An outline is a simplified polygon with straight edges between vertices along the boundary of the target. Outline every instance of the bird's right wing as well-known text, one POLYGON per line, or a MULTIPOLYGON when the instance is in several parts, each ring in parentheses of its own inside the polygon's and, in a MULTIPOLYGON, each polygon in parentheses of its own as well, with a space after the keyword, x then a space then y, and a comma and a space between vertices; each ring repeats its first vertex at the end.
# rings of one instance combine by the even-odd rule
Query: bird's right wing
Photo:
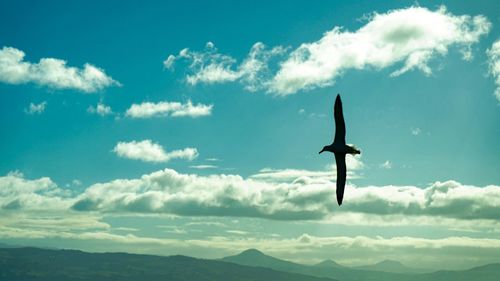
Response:
POLYGON ((343 115, 342 103, 341 100, 340 95, 337 95, 335 102, 334 109, 334 116, 336 129, 335 132, 334 143, 345 144, 345 136, 346 132, 345 123, 343 115))
POLYGON ((347 155, 340 153, 335 153, 336 165, 337 172, 336 179, 336 191, 337 201, 339 206, 342 204, 345 186, 346 178, 346 167, 345 156, 347 155))

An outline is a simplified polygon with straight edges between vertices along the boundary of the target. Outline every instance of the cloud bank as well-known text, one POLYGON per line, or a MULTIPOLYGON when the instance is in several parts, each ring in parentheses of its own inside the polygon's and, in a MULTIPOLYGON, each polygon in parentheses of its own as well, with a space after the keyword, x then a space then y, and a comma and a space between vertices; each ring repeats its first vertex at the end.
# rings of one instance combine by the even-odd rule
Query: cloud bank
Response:
MULTIPOLYGON (((448 219, 499 221, 500 203, 500 186, 491 185, 483 187, 464 185, 454 181, 436 182, 424 188, 413 186, 377 186, 359 187, 347 185, 345 195, 346 205, 339 208, 335 202, 335 182, 324 179, 302 176, 290 182, 261 180, 256 177, 244 178, 238 175, 226 175, 222 174, 205 176, 179 173, 170 169, 165 169, 134 179, 118 179, 110 182, 94 184, 85 189, 82 193, 76 194, 60 188, 48 178, 29 180, 18 173, 12 173, 0 178, 0 210, 23 209, 35 210, 52 209, 72 209, 80 211, 97 211, 103 213, 171 214, 185 216, 251 217, 279 220, 327 220, 332 216, 339 214, 360 214, 382 216, 392 216, 403 215, 408 218, 429 217, 448 219)), ((178 152, 179 157, 191 158, 193 154, 178 152)), ((158 156, 147 156, 153 159, 158 156)))
POLYGON ((165 67, 172 68, 177 60, 184 59, 188 61, 190 73, 186 78, 188 84, 207 83, 218 83, 239 81, 250 91, 263 89, 270 93, 283 96, 293 94, 299 91, 328 86, 334 84, 336 79, 346 71, 352 69, 360 70, 369 69, 379 70, 403 64, 390 75, 397 76, 414 69, 420 70, 426 75, 433 73, 429 63, 434 58, 446 55, 449 49, 454 46, 462 52, 464 61, 472 59, 471 46, 479 41, 480 37, 488 33, 492 25, 485 16, 453 15, 443 6, 434 11, 421 7, 392 10, 385 13, 373 13, 368 22, 356 31, 349 31, 341 27, 336 27, 326 33, 318 41, 301 44, 298 48, 285 55, 287 49, 279 46, 267 51, 262 43, 256 43, 245 60, 238 65, 233 57, 219 53, 209 41, 206 52, 195 52, 185 48, 176 56, 170 55, 164 63, 165 67), (273 68, 269 66, 270 58, 285 58, 278 62, 277 70, 272 73, 273 68))
POLYGON ((194 118, 206 116, 210 116, 214 105, 196 104, 194 106, 190 100, 188 102, 183 104, 179 102, 162 102, 156 103, 148 102, 144 102, 140 104, 132 104, 130 108, 126 112, 126 116, 133 118, 146 118, 167 116, 176 117, 190 117, 194 118))
POLYGON ((410 186, 355 187, 351 185, 347 187, 345 195, 346 205, 340 210, 336 204, 334 182, 319 180, 303 177, 290 183, 274 183, 242 178, 237 175, 221 175, 201 176, 190 174, 181 174, 173 170, 167 169, 131 180, 119 180, 91 186, 79 197, 73 208, 81 211, 164 213, 185 216, 228 216, 255 217, 282 220, 319 220, 326 219, 338 212, 346 212, 382 215, 433 216, 467 220, 478 219, 497 220, 500 209, 500 186, 479 187, 464 185, 454 181, 436 182, 425 188, 410 186))
POLYGON ((113 151, 120 157, 136 160, 140 160, 146 162, 167 162, 173 159, 179 159, 194 160, 198 155, 198 151, 194 148, 187 148, 180 150, 175 150, 170 152, 166 152, 162 146, 147 139, 142 141, 120 142, 114 147, 113 151))
POLYGON ((3 47, 0 51, 0 82, 11 84, 21 84, 32 83, 54 89, 70 89, 88 93, 96 92, 103 89, 114 85, 117 86, 121 84, 114 80, 101 69, 93 65, 86 63, 82 69, 74 67, 67 66, 64 60, 53 58, 41 58, 38 63, 32 63, 24 60, 25 54, 23 51, 12 47, 3 47))

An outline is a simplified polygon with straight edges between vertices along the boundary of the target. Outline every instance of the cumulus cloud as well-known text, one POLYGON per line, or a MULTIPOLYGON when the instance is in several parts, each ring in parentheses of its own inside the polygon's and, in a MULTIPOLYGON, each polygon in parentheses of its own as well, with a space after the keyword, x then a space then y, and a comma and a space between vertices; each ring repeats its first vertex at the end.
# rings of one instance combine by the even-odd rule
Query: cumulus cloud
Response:
POLYGON ((338 212, 384 215, 431 216, 468 220, 476 219, 497 220, 500 209, 500 186, 479 187, 464 185, 454 181, 437 182, 425 188, 409 186, 356 187, 348 184, 345 195, 346 205, 339 209, 335 200, 335 182, 302 177, 292 182, 274 182, 258 180, 253 177, 245 179, 237 175, 221 175, 201 176, 189 174, 181 174, 173 170, 166 169, 131 180, 119 180, 91 186, 81 195, 73 207, 77 210, 91 210, 109 212, 165 213, 186 216, 225 216, 256 217, 283 220, 323 220, 338 212))
POLYGON ((348 70, 353 69, 357 70, 370 69, 378 70, 399 65, 399 69, 393 72, 390 76, 397 76, 412 70, 419 70, 429 76, 432 72, 429 62, 434 58, 446 55, 450 47, 457 47, 462 54, 464 60, 472 60, 471 46, 491 30, 491 24, 485 16, 455 15, 449 12, 443 6, 434 11, 421 7, 411 7, 403 9, 392 10, 385 13, 373 13, 366 24, 354 32, 338 26, 327 32, 317 41, 303 44, 286 55, 287 49, 280 46, 267 51, 262 43, 256 43, 245 60, 238 67, 233 57, 218 53, 213 44, 207 46, 206 52, 196 52, 185 48, 176 56, 170 55, 164 63, 165 67, 172 68, 175 61, 182 58, 190 62, 189 68, 191 72, 186 78, 189 84, 206 83, 217 83, 239 81, 250 91, 262 89, 277 95, 289 95, 299 91, 332 85, 338 77, 348 70), (283 59, 277 62, 276 71, 271 65, 270 58, 283 59))
POLYGON ((9 172, 6 176, 0 177, 0 209, 5 210, 16 210, 20 209, 37 211, 44 210, 59 210, 66 209, 73 204, 72 200, 74 199, 69 191, 59 188, 48 176, 33 180, 25 179, 23 174, 18 172, 9 172))
POLYGON ((144 102, 140 104, 132 104, 130 108, 126 112, 126 116, 133 118, 147 118, 164 116, 179 117, 190 117, 194 118, 206 116, 210 116, 214 105, 196 104, 194 106, 190 100, 188 102, 183 104, 179 102, 162 102, 156 103, 148 102, 144 102))
POLYGON ((102 103, 98 103, 95 107, 91 106, 88 107, 87 110, 88 113, 95 114, 102 116, 113 114, 113 112, 110 106, 108 106, 102 103))
POLYGON ((25 109, 25 113, 33 115, 34 114, 40 114, 44 112, 47 104, 47 102, 45 101, 38 104, 30 103, 29 107, 25 109))
POLYGON ((498 101, 499 100, 500 102, 500 40, 496 40, 498 41, 494 42, 491 48, 487 50, 487 54, 489 59, 489 71, 491 75, 495 78, 495 83, 497 87, 495 91, 495 95, 498 101))
POLYGON ((41 58, 38 63, 29 62, 24 60, 25 54, 23 51, 12 47, 3 47, 0 51, 0 82, 11 84, 19 84, 32 83, 55 89, 72 89, 88 93, 95 92, 114 85, 120 85, 120 83, 114 80, 101 69, 93 65, 86 63, 82 69, 74 67, 67 66, 64 60, 53 58, 41 58))
POLYGON ((198 151, 194 148, 187 148, 180 150, 175 150, 170 152, 166 152, 162 146, 147 139, 142 141, 120 142, 114 147, 113 151, 119 156, 125 158, 144 161, 145 162, 167 162, 173 159, 179 159, 194 160, 198 155, 198 151))
POLYGON ((303 44, 290 54, 289 58, 281 64, 280 69, 271 82, 271 90, 282 95, 292 94, 299 90, 332 85, 336 78, 348 69, 382 69, 393 65, 398 62, 403 62, 403 66, 391 75, 397 76, 415 68, 429 75, 432 71, 428 63, 434 56, 447 54, 449 46, 458 45, 466 54, 472 44, 477 42, 481 36, 489 32, 492 24, 483 16, 456 16, 450 13, 443 7, 435 11, 420 7, 411 7, 406 9, 393 10, 382 14, 374 13, 370 21, 364 26, 354 32, 347 31, 339 27, 325 33, 321 39, 315 42, 303 44))
POLYGON ((187 82, 192 85, 200 83, 208 83, 208 84, 239 81, 244 85, 245 89, 251 91, 255 91, 262 88, 269 73, 268 63, 273 58, 281 55, 285 53, 285 48, 279 46, 268 50, 264 44, 260 42, 254 44, 246 58, 238 65, 237 60, 230 56, 219 53, 212 42, 208 42, 206 46, 205 52, 192 51, 186 48, 180 51, 177 56, 171 55, 163 62, 166 68, 172 69, 175 61, 181 60, 185 60, 189 62, 189 68, 191 72, 186 78, 187 82))
POLYGON ((255 177, 245 178, 238 175, 215 175, 203 176, 192 174, 183 174, 170 169, 165 169, 134 179, 119 179, 89 186, 81 193, 76 194, 60 188, 48 178, 29 180, 16 172, 0 178, 0 210, 62 210, 95 211, 103 213, 156 214, 170 214, 184 216, 254 217, 281 220, 312 220, 327 221, 332 219, 338 223, 343 223, 337 216, 347 218, 350 224, 358 220, 356 216, 372 216, 370 220, 378 217, 377 225, 386 225, 393 218, 396 223, 401 223, 402 216, 411 224, 426 224, 433 218, 433 224, 439 224, 439 220, 454 220, 478 222, 485 221, 490 225, 499 222, 500 200, 500 186, 491 185, 483 187, 465 185, 454 181, 436 182, 424 188, 413 186, 376 186, 358 187, 351 185, 346 186, 345 203, 340 209, 335 200, 335 181, 311 178, 302 176, 290 182, 261 180, 255 177))

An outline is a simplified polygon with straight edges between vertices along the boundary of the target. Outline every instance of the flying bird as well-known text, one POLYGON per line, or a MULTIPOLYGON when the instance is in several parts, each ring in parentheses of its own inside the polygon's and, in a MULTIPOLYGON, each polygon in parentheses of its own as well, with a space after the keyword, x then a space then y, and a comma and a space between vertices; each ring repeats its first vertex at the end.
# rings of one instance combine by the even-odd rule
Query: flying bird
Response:
POLYGON ((362 153, 358 149, 353 146, 346 145, 345 137, 346 131, 344 119, 341 99, 339 94, 338 94, 335 101, 334 110, 334 116, 336 129, 333 143, 330 145, 324 146, 320 153, 327 151, 334 153, 336 161, 337 176, 336 183, 336 191, 337 201, 340 207, 342 203, 346 179, 346 165, 345 158, 346 154, 351 154, 353 155, 362 153))

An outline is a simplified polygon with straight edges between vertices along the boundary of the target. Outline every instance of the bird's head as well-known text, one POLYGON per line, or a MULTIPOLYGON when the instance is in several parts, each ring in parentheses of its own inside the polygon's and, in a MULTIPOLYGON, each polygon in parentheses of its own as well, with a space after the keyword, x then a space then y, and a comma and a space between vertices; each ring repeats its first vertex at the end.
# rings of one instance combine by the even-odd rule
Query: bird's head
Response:
POLYGON ((320 154, 325 151, 327 151, 327 146, 324 146, 320 152, 318 153, 320 154))

